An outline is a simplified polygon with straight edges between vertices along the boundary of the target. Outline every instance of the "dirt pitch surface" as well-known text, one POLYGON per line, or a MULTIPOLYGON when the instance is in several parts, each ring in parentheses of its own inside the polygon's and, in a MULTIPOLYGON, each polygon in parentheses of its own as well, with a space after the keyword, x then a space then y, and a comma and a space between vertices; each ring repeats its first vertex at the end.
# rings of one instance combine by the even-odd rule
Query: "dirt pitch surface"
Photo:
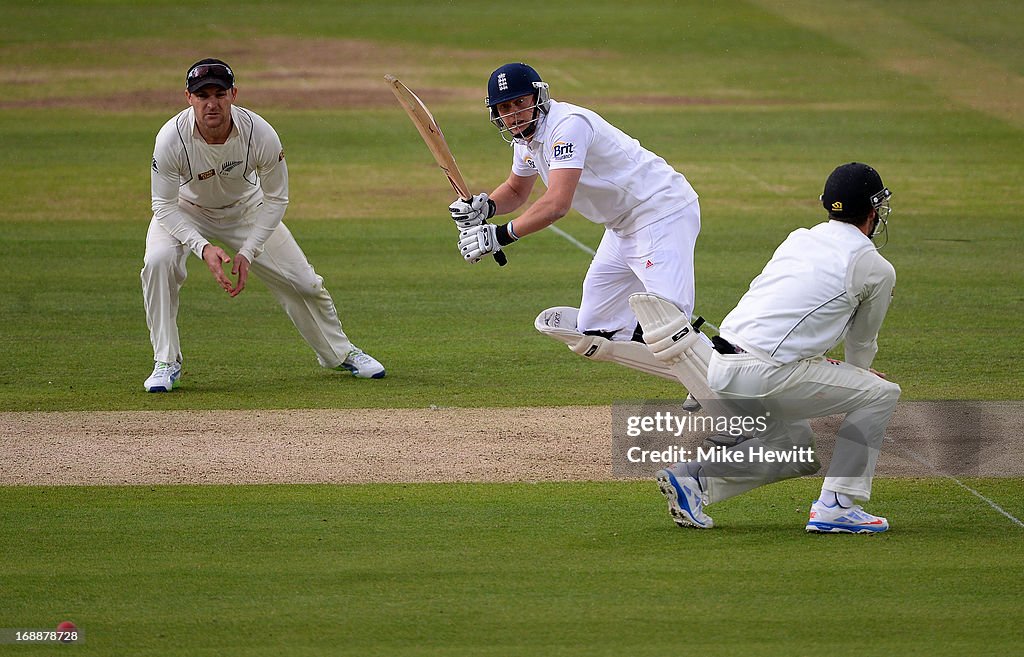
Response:
MULTIPOLYGON (((0 485, 244 484, 273 483, 460 482, 612 480, 612 407, 277 410, 242 411, 10 412, 0 413, 0 448, 4 457, 0 485)), ((902 404, 891 422, 878 467, 879 476, 1021 476, 1021 402, 914 402, 902 404)), ((840 417, 814 421, 820 457, 826 464, 840 417)))

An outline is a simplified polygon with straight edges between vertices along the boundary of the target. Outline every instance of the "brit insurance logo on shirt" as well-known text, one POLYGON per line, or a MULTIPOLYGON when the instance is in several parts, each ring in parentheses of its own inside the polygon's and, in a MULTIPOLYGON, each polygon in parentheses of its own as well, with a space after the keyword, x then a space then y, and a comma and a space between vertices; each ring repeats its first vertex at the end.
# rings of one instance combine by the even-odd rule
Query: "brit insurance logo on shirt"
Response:
POLYGON ((523 160, 524 165, 531 169, 536 170, 537 168, 536 164, 534 160, 530 155, 526 155, 523 160))
POLYGON ((574 146, 573 142, 558 140, 552 146, 552 156, 554 161, 563 161, 570 160, 574 154, 574 146))

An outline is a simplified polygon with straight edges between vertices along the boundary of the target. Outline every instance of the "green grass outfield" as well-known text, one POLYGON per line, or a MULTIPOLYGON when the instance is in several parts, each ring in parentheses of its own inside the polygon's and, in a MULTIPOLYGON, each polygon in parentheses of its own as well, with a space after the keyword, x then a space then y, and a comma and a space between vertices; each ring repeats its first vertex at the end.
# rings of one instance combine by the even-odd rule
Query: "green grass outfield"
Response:
MULTIPOLYGON (((497 65, 522 58, 539 68, 555 98, 591 106, 684 172, 701 195, 703 227, 696 255, 698 311, 717 324, 788 232, 823 219, 817 197, 831 168, 850 159, 871 162, 894 192, 890 242, 883 252, 899 272, 896 296, 882 333, 876 366, 902 385, 905 399, 1022 400, 1024 137, 1024 5, 994 0, 664 2, 656 0, 477 2, 259 2, 225 8, 191 0, 0 2, 0 411, 453 407, 603 405, 619 400, 679 398, 680 387, 611 365, 587 363, 533 331, 533 319, 544 307, 576 304, 589 256, 548 232, 509 247, 509 267, 468 266, 457 256, 446 206, 453 196, 381 78, 391 72, 425 94, 472 186, 489 191, 507 175, 510 154, 480 109, 486 78, 497 65), (140 387, 152 364, 138 278, 149 217, 149 167, 155 131, 182 106, 181 77, 189 64, 206 55, 223 56, 238 72, 240 100, 278 128, 289 156, 292 202, 285 219, 334 295, 351 337, 388 365, 388 379, 368 382, 324 372, 259 281, 230 301, 194 259, 183 295, 180 322, 186 361, 181 391, 147 396, 140 387), (318 84, 336 90, 348 84, 365 103, 334 103, 318 84)), ((45 627, 71 617, 86 631, 87 643, 63 651, 99 655, 629 655, 1010 654, 1022 638, 1022 529, 950 480, 879 480, 870 510, 891 517, 893 532, 875 537, 807 537, 801 529, 818 480, 790 482, 712 507, 719 528, 702 534, 675 529, 653 484, 643 482, 485 485, 49 488, 0 488, 0 628, 45 627)), ((1024 517, 1021 478, 966 482, 1017 518, 1024 517)), ((594 247, 601 229, 572 215, 558 225, 594 247)), ((3 646, 0 654, 53 655, 52 647, 3 646)))
MULTIPOLYGON (((85 643, 64 650, 77 655, 501 655, 874 655, 1006 655, 1018 649, 1021 638, 1020 534, 1004 518, 954 484, 915 480, 880 480, 873 509, 895 519, 891 534, 849 537, 804 535, 802 527, 817 484, 807 480, 782 484, 713 507, 718 528, 707 532, 678 529, 670 522, 652 483, 425 485, 36 488, 2 489, 5 546, 0 574, 4 603, 0 619, 73 618, 85 633, 85 643)), ((1017 481, 972 479, 969 483, 1024 516, 1024 495, 1017 481)), ((5 654, 50 655, 53 647, 6 647, 5 654)))
MULTIPOLYGON (((608 364, 590 365, 533 331, 532 320, 545 307, 577 304, 589 257, 550 231, 509 247, 510 266, 466 265, 458 256, 446 207, 453 195, 381 78, 395 72, 428 96, 471 185, 490 190, 508 175, 509 153, 480 108, 487 75, 498 63, 523 57, 545 72, 555 97, 591 105, 686 173, 701 196, 703 227, 696 254, 698 312, 718 323, 790 230, 822 220, 818 194, 833 166, 856 158, 875 164, 894 193, 891 239, 884 252, 899 272, 896 297, 883 331, 876 365, 903 386, 905 399, 1019 399, 1024 298, 1021 131, 1021 47, 1012 26, 1024 11, 999 2, 986 12, 967 2, 831 5, 808 12, 756 3, 593 3, 528 2, 517 6, 552 35, 525 45, 517 24, 487 3, 382 3, 257 4, 243 16, 211 16, 203 3, 80 3, 11 6, 0 29, 0 164, 5 180, 0 189, 0 410, 484 406, 603 404, 624 398, 677 396, 677 386, 608 364), (282 90, 282 69, 301 73, 297 103, 253 105, 278 128, 288 153, 292 184, 287 222, 334 294, 348 333, 389 367, 389 379, 369 385, 324 373, 260 282, 230 301, 195 258, 183 293, 181 318, 187 395, 147 396, 140 390, 151 361, 138 278, 149 215, 149 165, 155 131, 182 105, 180 72, 201 54, 221 53, 237 68, 241 99, 282 90), (365 108, 333 105, 304 81, 355 85, 355 95, 381 99, 365 108), (164 25, 187 17, 194 30, 167 35, 164 25), (827 25, 854 20, 850 28, 833 36, 827 25), (846 42, 861 35, 863 48, 846 42)), ((573 215, 559 225, 594 247, 601 229, 573 215)))

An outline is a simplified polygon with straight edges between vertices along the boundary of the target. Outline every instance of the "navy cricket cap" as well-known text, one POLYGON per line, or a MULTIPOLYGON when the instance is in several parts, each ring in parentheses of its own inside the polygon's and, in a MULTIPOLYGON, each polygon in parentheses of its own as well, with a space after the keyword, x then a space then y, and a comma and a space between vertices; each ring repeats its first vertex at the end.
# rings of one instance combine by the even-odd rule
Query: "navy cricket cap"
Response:
POLYGON ((190 67, 186 75, 186 88, 191 94, 208 85, 215 85, 228 90, 234 86, 234 75, 232 69, 222 60, 211 58, 207 58, 197 62, 190 67))

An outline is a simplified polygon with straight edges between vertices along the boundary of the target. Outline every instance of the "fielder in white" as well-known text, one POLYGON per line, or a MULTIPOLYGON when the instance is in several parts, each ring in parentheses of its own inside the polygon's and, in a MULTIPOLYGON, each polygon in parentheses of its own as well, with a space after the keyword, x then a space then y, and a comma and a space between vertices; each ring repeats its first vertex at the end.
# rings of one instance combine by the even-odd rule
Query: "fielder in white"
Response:
MULTIPOLYGON (((460 229, 459 249, 465 260, 474 263, 524 237, 548 227, 573 209, 606 230, 585 278, 580 308, 560 307, 542 311, 535 324, 540 331, 568 344, 575 353, 597 360, 608 360, 673 380, 677 377, 653 357, 640 338, 639 325, 627 299, 635 292, 649 291, 670 300, 688 318, 694 306, 694 277, 693 254, 700 227, 700 212, 697 194, 686 178, 660 157, 589 109, 550 99, 548 86, 533 68, 520 62, 501 66, 489 76, 487 104, 492 122, 513 146, 512 169, 506 181, 489 194, 479 194, 469 201, 457 200, 448 208, 460 229), (548 189, 518 217, 500 226, 485 222, 497 214, 508 214, 524 206, 539 176, 548 189)), ((710 352, 709 341, 704 351, 705 361, 696 365, 696 373, 686 385, 694 394, 707 388, 703 375, 710 352)))
POLYGON ((190 251, 203 260, 220 286, 233 298, 244 290, 250 270, 268 286, 324 367, 349 371, 359 378, 381 378, 386 374, 383 365, 353 345, 343 331, 331 297, 282 220, 288 203, 288 174, 282 146, 276 131, 258 115, 234 104, 237 94, 233 70, 221 60, 204 58, 187 71, 185 97, 190 106, 168 121, 157 134, 152 164, 152 218, 147 237, 144 265, 141 275, 147 321, 154 350, 155 369, 143 385, 148 392, 169 392, 179 381, 182 360, 177 323, 179 292, 186 277, 186 262, 190 251), (216 239, 235 252, 233 260, 221 247, 209 242, 216 239), (232 262, 233 282, 222 267, 232 262))
MULTIPOLYGON (((704 507, 766 484, 818 471, 818 462, 768 462, 750 455, 814 446, 814 435, 806 419, 846 413, 819 499, 812 504, 805 531, 820 533, 874 533, 888 530, 888 519, 868 514, 857 502, 870 500, 872 479, 883 436, 902 390, 870 367, 877 352, 877 337, 889 306, 895 283, 895 270, 871 242, 880 227, 885 228, 891 194, 873 167, 855 162, 837 167, 827 179, 821 199, 830 219, 810 229, 797 229, 785 240, 736 306, 724 319, 709 366, 708 379, 712 391, 745 414, 768 412, 765 430, 731 448, 745 454, 744 466, 694 462, 677 464, 656 474, 676 524, 705 528, 714 525, 704 507), (845 340, 845 363, 824 357, 826 353, 845 340)), ((673 319, 670 305, 650 295, 631 298, 645 330, 671 332, 673 319)))

